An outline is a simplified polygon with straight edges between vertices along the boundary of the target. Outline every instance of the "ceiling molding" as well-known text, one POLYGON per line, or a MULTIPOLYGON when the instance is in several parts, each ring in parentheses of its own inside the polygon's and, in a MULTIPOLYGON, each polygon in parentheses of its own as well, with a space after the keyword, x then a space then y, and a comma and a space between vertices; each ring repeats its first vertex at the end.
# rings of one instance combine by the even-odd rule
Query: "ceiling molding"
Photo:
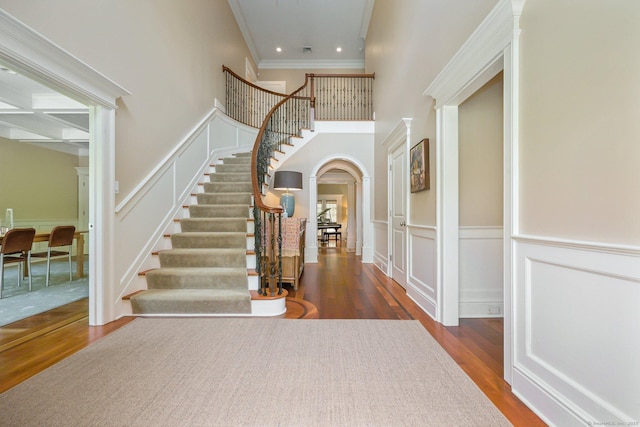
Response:
POLYGON ((235 18, 239 28, 242 34, 246 44, 254 61, 257 65, 260 61, 255 44, 243 13, 241 8, 237 0, 228 0, 229 5, 235 18))
POLYGON ((371 20, 371 16, 373 11, 375 0, 366 0, 363 16, 363 18, 360 29, 360 36, 365 40, 367 35, 369 25, 371 20))
POLYGON ((263 60, 258 65, 259 69, 365 69, 365 64, 364 60, 284 60, 263 60))

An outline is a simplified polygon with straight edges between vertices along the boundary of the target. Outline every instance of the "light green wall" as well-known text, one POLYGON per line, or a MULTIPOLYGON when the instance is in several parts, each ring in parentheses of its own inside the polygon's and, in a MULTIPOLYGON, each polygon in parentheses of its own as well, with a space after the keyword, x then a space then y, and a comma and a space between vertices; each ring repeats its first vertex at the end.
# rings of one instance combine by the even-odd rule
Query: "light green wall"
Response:
POLYGON ((75 167, 79 166, 79 157, 38 147, 31 144, 18 142, 0 138, 0 221, 4 220, 6 208, 12 208, 14 212, 14 221, 37 220, 74 219, 78 217, 77 174, 75 167))
POLYGON ((318 195, 328 194, 329 195, 342 195, 342 205, 341 210, 342 218, 338 221, 346 221, 348 213, 348 186, 345 184, 318 184, 317 189, 318 195))

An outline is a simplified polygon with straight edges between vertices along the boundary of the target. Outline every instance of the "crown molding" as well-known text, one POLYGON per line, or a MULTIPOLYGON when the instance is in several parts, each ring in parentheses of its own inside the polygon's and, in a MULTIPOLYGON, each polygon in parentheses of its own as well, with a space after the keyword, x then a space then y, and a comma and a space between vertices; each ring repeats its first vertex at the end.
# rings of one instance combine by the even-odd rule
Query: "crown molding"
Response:
POLYGON ((230 7, 249 50, 253 60, 257 64, 261 61, 257 51, 254 40, 251 36, 251 32, 245 19, 242 9, 239 4, 238 0, 227 0, 230 7))
POLYGON ((364 60, 263 60, 258 65, 258 69, 365 69, 365 64, 364 60))
POLYGON ((361 22, 360 35, 363 39, 366 39, 371 18, 374 6, 375 0, 365 0, 365 4, 362 23, 361 22))

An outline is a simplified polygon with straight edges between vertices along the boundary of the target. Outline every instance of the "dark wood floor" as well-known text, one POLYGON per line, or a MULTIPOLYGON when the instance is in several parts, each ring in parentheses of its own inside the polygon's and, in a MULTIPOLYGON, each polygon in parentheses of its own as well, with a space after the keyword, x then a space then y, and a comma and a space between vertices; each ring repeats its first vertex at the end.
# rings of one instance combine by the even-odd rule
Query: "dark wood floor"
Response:
MULTIPOLYGON (((510 387, 502 378, 502 349, 503 325, 501 319, 462 319, 459 327, 444 327, 434 321, 406 296, 405 291, 371 264, 362 264, 354 254, 345 252, 339 248, 320 248, 318 264, 306 264, 298 291, 286 287, 292 300, 291 309, 286 317, 299 317, 305 314, 323 319, 416 319, 423 325, 507 418, 516 426, 544 426, 545 424, 511 393, 510 387)), ((0 328, 0 392, 8 389, 94 342, 133 320, 130 316, 99 327, 88 327, 88 303, 86 299, 0 328)))

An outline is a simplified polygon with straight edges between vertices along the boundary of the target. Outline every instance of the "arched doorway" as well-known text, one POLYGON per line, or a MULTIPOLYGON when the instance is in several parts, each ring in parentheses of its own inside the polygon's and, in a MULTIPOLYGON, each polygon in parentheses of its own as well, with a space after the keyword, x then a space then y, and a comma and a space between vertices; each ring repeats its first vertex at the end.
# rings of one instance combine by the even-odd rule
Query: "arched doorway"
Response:
MULTIPOLYGON (((369 263, 373 261, 371 220, 370 215, 370 176, 365 167, 356 159, 346 155, 335 154, 321 160, 315 165, 310 174, 308 186, 309 190, 309 212, 316 212, 318 199, 318 184, 324 175, 335 171, 350 177, 347 181, 352 181, 352 191, 346 193, 351 200, 347 202, 349 209, 348 215, 349 231, 347 237, 347 248, 362 256, 362 262, 369 263)), ((318 231, 316 220, 311 220, 308 225, 307 232, 307 248, 305 262, 317 263, 318 249, 317 235, 318 231)))

